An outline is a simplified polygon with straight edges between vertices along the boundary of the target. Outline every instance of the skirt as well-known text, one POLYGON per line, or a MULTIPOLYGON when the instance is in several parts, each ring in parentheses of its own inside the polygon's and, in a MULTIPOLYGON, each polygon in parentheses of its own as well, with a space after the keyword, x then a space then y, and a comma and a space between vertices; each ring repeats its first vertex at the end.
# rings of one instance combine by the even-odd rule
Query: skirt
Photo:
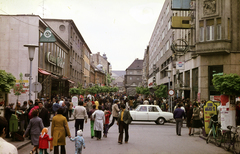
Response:
POLYGON ((37 134, 31 134, 31 139, 32 145, 37 146, 39 145, 39 136, 41 135, 37 134))
POLYGON ((192 124, 192 128, 199 128, 203 127, 203 125, 201 121, 202 120, 193 120, 192 124))

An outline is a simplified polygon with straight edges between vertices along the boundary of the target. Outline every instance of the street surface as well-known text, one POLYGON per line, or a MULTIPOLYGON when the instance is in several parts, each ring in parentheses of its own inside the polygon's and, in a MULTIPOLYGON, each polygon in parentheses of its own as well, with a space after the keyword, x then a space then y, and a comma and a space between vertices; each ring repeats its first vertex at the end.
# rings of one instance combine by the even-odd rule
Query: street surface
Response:
MULTIPOLYGON (((166 123, 163 125, 157 125, 153 122, 133 122, 129 127, 129 143, 118 144, 118 129, 117 124, 113 125, 109 131, 108 137, 101 140, 91 139, 90 134, 90 122, 88 118, 88 123, 84 125, 84 133, 83 135, 85 140, 86 148, 82 150, 83 154, 229 154, 230 152, 225 151, 223 148, 214 146, 212 143, 206 144, 205 140, 200 138, 198 135, 192 136, 188 136, 188 128, 186 128, 185 123, 182 129, 182 136, 177 136, 175 132, 175 123, 166 123)), ((74 154, 75 150, 75 143, 66 138, 66 154, 74 154)), ((28 154, 33 146, 30 144, 19 150, 19 154, 28 154)), ((69 122, 70 131, 72 136, 74 135, 74 120, 69 122)), ((49 129, 49 135, 51 134, 49 129)), ((49 153, 53 154, 53 151, 49 153)))

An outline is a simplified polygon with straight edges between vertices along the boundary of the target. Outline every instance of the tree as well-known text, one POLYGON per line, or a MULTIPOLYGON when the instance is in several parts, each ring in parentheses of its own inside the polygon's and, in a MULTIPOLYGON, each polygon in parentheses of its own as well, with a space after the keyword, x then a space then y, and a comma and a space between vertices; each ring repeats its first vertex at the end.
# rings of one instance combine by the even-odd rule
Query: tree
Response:
POLYGON ((80 95, 84 95, 86 93, 86 89, 83 88, 82 84, 78 84, 79 93, 80 95))
POLYGON ((10 73, 5 72, 5 70, 0 70, 0 92, 6 93, 10 93, 11 88, 12 89, 16 82, 16 78, 10 73))
POLYGON ((20 76, 19 84, 16 85, 16 83, 13 88, 14 90, 14 95, 18 96, 17 97, 17 103, 19 98, 19 97, 23 92, 24 94, 25 90, 23 90, 23 83, 24 85, 23 80, 23 75, 21 72, 19 76, 20 76))
POLYGON ((137 94, 141 94, 146 95, 146 98, 150 93, 150 91, 148 87, 144 87, 142 86, 140 87, 136 87, 136 90, 137 94))
POLYGON ((107 74, 107 86, 111 85, 109 84, 115 79, 111 77, 110 74, 107 74))
POLYGON ((69 91, 70 94, 73 95, 79 95, 80 94, 80 90, 77 88, 70 88, 69 91))
POLYGON ((167 86, 162 84, 158 86, 156 86, 154 87, 155 91, 154 92, 156 96, 156 97, 160 98, 164 97, 162 98, 166 98, 167 96, 167 86))
POLYGON ((220 92, 222 94, 228 95, 232 95, 236 96, 240 95, 240 76, 235 74, 226 74, 222 75, 214 75, 214 76, 212 80, 214 86, 216 90, 220 92))

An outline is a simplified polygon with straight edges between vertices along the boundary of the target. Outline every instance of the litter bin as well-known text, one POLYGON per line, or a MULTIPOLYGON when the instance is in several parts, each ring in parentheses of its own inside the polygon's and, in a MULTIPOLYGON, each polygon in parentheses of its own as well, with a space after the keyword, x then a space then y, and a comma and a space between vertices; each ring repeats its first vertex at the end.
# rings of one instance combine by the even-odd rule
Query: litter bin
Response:
POLYGON ((12 132, 17 132, 18 130, 18 120, 17 115, 13 114, 12 114, 10 119, 9 122, 9 131, 12 132))

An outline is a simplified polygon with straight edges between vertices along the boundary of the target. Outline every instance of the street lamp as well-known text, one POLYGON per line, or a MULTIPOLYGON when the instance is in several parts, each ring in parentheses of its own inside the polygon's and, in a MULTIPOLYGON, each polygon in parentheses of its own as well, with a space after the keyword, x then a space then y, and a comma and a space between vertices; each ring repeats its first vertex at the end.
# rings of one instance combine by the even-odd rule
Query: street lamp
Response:
MULTIPOLYGON (((169 79, 168 81, 168 92, 170 90, 170 77, 171 77, 171 72, 172 70, 165 70, 168 73, 168 79, 169 79)), ((171 101, 171 96, 169 96, 169 101, 168 101, 170 103, 170 111, 172 112, 172 101, 171 101), (171 102, 171 103, 170 102, 171 102)))
POLYGON ((24 45, 24 47, 28 47, 29 58, 30 62, 30 69, 29 84, 29 100, 31 100, 31 94, 32 96, 31 91, 32 86, 31 88, 32 84, 31 86, 32 76, 32 62, 34 58, 35 48, 39 46, 38 45, 28 44, 29 45, 24 45))

